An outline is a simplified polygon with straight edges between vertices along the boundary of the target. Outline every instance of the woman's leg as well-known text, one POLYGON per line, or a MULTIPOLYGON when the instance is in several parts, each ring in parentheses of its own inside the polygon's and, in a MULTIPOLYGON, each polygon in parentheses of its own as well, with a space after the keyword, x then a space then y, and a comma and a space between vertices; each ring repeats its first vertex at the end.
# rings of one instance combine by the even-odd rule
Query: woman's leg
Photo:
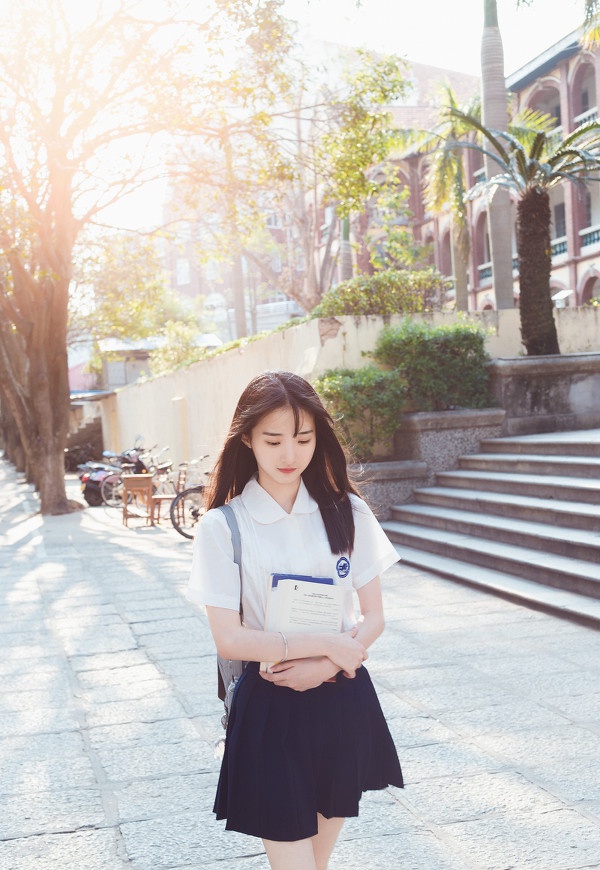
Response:
POLYGON ((315 855, 313 849, 313 842, 319 834, 312 838, 289 842, 282 842, 263 839, 265 850, 272 870, 317 870, 318 866, 315 862, 315 855))
POLYGON ((344 823, 345 819, 336 817, 328 819, 318 813, 318 833, 312 838, 313 848, 315 858, 316 870, 326 870, 328 862, 340 832, 344 823))

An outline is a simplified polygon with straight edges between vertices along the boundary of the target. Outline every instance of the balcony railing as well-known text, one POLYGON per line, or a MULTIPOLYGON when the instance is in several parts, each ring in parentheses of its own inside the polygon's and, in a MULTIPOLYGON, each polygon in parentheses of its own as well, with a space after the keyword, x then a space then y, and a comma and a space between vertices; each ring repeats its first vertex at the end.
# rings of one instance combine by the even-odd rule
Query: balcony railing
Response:
POLYGON ((600 226, 592 226, 579 231, 581 248, 599 243, 600 241, 600 226))
POLYGON ((567 253, 567 240, 566 236, 562 236, 552 240, 551 245, 552 257, 558 256, 567 253))
POLYGON ((547 137, 547 141, 550 146, 555 147, 562 142, 563 137, 563 133, 562 126, 557 126, 551 130, 547 137))
MULTIPOLYGON (((479 276, 479 285, 491 281, 492 277, 492 263, 488 262, 480 265, 477 267, 479 276)), ((514 256, 512 260, 512 267, 513 273, 518 273, 518 256, 514 256)))
POLYGON ((584 124, 592 122, 597 120, 598 115, 597 111, 597 107, 594 107, 580 114, 573 119, 576 127, 580 126, 584 124))
POLYGON ((492 275, 492 266, 491 261, 480 265, 477 267, 479 276, 479 285, 491 281, 492 275))

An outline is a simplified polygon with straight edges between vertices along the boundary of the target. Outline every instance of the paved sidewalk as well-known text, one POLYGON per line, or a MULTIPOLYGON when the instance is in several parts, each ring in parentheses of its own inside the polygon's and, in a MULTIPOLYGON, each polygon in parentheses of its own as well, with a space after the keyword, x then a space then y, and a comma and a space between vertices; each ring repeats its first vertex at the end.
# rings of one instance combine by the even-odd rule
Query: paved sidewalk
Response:
MULTIPOLYGON (((214 651, 204 617, 182 599, 191 556, 191 545, 169 528, 123 527, 117 512, 98 507, 63 517, 40 518, 31 488, 20 482, 11 467, 0 460, 0 540, 2 545, 0 569, 0 867, 4 870, 218 870, 268 868, 259 840, 225 832, 210 813, 218 768, 212 744, 220 734, 214 651)), ((369 665, 401 756, 408 787, 365 795, 360 818, 346 824, 330 870, 571 870, 600 867, 600 634, 400 565, 383 576, 388 627, 372 650, 369 665)))

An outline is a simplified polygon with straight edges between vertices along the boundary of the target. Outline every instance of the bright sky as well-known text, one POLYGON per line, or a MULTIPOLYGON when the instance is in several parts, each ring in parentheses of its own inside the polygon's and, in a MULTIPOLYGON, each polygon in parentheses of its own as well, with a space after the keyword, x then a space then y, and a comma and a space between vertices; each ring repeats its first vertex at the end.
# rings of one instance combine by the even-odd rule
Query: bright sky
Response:
MULTIPOLYGON (((483 22, 483 0, 374 0, 362 0, 358 9, 355 0, 285 0, 285 15, 309 26, 310 34, 316 38, 398 54, 413 61, 476 75, 480 74, 480 45, 483 22)), ((505 55, 505 75, 510 74, 579 26, 583 19, 583 0, 534 0, 530 8, 516 8, 516 0, 497 0, 499 20, 505 55)))

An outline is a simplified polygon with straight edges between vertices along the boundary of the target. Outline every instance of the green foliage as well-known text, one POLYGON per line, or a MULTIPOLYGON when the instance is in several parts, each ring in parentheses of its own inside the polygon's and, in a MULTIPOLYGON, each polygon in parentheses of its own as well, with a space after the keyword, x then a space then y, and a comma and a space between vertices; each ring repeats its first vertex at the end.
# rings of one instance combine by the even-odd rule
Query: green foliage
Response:
POLYGON ((315 382, 314 386, 341 429, 349 446, 362 459, 371 459, 378 443, 391 439, 398 424, 399 415, 405 401, 407 388, 398 371, 384 371, 372 364, 355 370, 347 369, 328 370, 315 382))
POLYGON ((375 224, 367 240, 371 263, 377 271, 392 269, 406 269, 424 267, 431 257, 431 246, 418 243, 410 226, 412 214, 408 206, 410 192, 407 187, 401 187, 394 173, 387 169, 389 176, 387 183, 383 183, 371 203, 376 217, 375 224))
POLYGON ((416 271, 388 269, 370 276, 362 275, 341 283, 327 293, 317 307, 313 309, 312 316, 319 317, 350 315, 377 315, 387 317, 396 314, 413 314, 442 307, 446 290, 450 287, 450 281, 434 269, 416 271))
POLYGON ((357 369, 334 369, 326 371, 314 384, 331 414, 337 421, 349 444, 361 460, 374 459, 379 447, 390 443, 399 424, 402 413, 414 411, 433 411, 487 407, 493 404, 490 393, 487 365, 489 358, 485 350, 485 335, 475 324, 461 323, 438 327, 406 320, 397 328, 388 327, 383 330, 372 356, 377 362, 357 369))
POLYGON ((127 340, 144 339, 159 333, 167 321, 189 317, 182 303, 168 288, 166 276, 156 242, 140 236, 122 232, 112 232, 93 238, 88 235, 77 250, 69 313, 69 343, 73 344, 82 339, 100 341, 109 337, 127 340))
POLYGON ((174 321, 170 321, 165 324, 162 332, 165 342, 158 348, 151 352, 149 362, 151 374, 155 376, 161 375, 179 368, 188 366, 207 355, 206 349, 196 346, 195 342, 198 335, 198 327, 192 324, 174 321))
POLYGON ((409 386, 407 397, 411 411, 435 411, 459 408, 481 408, 491 405, 487 365, 489 357, 485 349, 485 335, 475 324, 463 323, 439 326, 407 320, 397 327, 387 327, 382 331, 373 354, 375 360, 399 373, 409 386))
POLYGON ((327 194, 331 202, 335 202, 339 216, 346 217, 352 212, 363 210, 365 200, 377 192, 379 186, 370 169, 388 157, 394 135, 394 127, 388 107, 407 92, 406 62, 393 55, 378 57, 365 51, 357 53, 363 64, 346 73, 347 93, 338 101, 338 128, 323 137, 320 150, 323 162, 328 167, 327 184, 327 194))

